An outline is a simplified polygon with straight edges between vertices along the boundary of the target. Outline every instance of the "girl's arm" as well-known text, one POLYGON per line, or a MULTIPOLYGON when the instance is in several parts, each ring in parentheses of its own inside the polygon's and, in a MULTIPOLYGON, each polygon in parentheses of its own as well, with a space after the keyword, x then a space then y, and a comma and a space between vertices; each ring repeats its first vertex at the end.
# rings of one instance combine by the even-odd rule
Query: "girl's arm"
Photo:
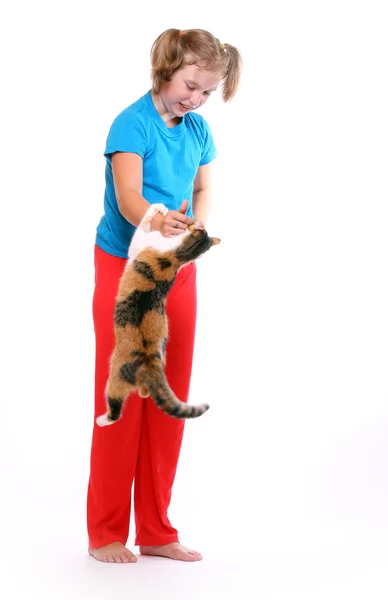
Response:
POLYGON ((193 212, 195 219, 202 221, 205 227, 206 228, 211 206, 211 187, 210 164, 209 164, 199 167, 194 181, 193 200, 193 212))
POLYGON ((143 171, 143 162, 141 157, 135 153, 117 152, 112 155, 112 167, 114 186, 119 209, 122 215, 137 228, 143 216, 149 207, 149 203, 142 197, 143 171))
MULTIPOLYGON (((120 212, 130 223, 137 227, 150 205, 142 195, 143 177, 143 161, 141 157, 135 153, 117 152, 112 155, 112 169, 115 192, 120 212)), ((186 229, 188 224, 194 222, 190 218, 180 211, 169 211, 167 215, 157 214, 152 221, 152 230, 160 230, 163 236, 169 236, 176 232, 180 233, 186 229), (174 228, 176 221, 179 221, 179 229, 174 228)))

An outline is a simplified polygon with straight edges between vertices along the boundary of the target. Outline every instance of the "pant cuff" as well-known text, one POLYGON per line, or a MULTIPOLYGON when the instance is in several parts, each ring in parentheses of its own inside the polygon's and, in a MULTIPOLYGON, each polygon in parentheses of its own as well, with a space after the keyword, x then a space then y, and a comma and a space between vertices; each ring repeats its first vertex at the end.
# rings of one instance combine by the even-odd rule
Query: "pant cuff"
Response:
POLYGON ((157 538, 147 538, 143 537, 135 539, 135 546, 160 546, 175 542, 179 542, 179 540, 177 536, 169 536, 171 537, 157 538))

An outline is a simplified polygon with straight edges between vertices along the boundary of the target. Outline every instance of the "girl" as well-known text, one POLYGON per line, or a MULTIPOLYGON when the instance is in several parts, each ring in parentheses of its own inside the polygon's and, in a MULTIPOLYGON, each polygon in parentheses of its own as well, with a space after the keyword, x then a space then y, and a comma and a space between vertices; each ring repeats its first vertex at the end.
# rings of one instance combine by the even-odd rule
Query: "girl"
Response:
MULTIPOLYGON (((125 266, 131 237, 150 204, 162 202, 169 210, 166 216, 156 214, 151 227, 166 237, 181 234, 195 218, 206 223, 210 205, 210 164, 217 154, 207 121, 193 111, 203 105, 221 84, 223 101, 229 101, 237 91, 242 65, 240 51, 228 44, 222 44, 210 33, 201 29, 185 30, 168 29, 157 38, 151 49, 152 89, 118 115, 111 126, 106 145, 104 213, 97 228, 95 251, 95 290, 93 300, 93 314, 96 340, 95 417, 105 412, 105 387, 109 372, 109 360, 114 347, 113 313, 119 281, 125 266)), ((135 394, 115 427, 102 428, 94 424, 87 504, 87 518, 90 554, 99 561, 125 563, 138 561, 136 556, 125 546, 129 531, 132 485, 134 481, 135 542, 142 554, 162 556, 185 561, 201 560, 201 554, 179 544, 178 533, 167 517, 185 423, 163 414, 149 398, 144 399, 135 394)), ((188 400, 194 344, 196 317, 196 266, 192 263, 181 268, 168 296, 166 310, 169 323, 166 375, 172 389, 183 402, 188 400)))

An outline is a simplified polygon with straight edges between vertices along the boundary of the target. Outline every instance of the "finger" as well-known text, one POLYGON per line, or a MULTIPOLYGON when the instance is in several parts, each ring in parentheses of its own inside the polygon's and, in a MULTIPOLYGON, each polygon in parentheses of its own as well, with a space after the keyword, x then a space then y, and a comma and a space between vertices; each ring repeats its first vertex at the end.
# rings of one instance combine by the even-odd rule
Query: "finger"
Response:
POLYGON ((179 229, 183 231, 185 231, 187 228, 187 224, 178 220, 175 220, 172 225, 173 228, 175 229, 179 229))
POLYGON ((188 200, 186 199, 184 200, 183 200, 179 209, 179 212, 185 214, 188 208, 188 200))
POLYGON ((183 229, 183 230, 187 229, 187 224, 183 221, 180 220, 178 216, 176 217, 178 218, 173 218, 168 222, 168 226, 174 229, 183 229))
POLYGON ((172 226, 170 229, 170 235, 173 236, 181 235, 186 230, 186 226, 181 226, 176 221, 177 226, 172 226))
POLYGON ((195 220, 191 218, 186 215, 176 211, 174 215, 172 215, 173 221, 173 225, 177 222, 186 226, 192 224, 195 220))

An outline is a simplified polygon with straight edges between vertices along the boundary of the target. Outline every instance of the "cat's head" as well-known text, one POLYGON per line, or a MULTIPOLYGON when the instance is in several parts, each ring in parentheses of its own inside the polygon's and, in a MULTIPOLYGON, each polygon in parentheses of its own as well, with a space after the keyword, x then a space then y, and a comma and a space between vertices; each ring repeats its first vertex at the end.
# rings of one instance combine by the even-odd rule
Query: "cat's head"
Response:
POLYGON ((175 253, 178 260, 183 264, 195 260, 210 249, 211 247, 220 243, 221 242, 220 238, 210 237, 201 221, 196 220, 193 224, 188 226, 185 234, 179 236, 180 240, 179 244, 175 249, 175 253))

